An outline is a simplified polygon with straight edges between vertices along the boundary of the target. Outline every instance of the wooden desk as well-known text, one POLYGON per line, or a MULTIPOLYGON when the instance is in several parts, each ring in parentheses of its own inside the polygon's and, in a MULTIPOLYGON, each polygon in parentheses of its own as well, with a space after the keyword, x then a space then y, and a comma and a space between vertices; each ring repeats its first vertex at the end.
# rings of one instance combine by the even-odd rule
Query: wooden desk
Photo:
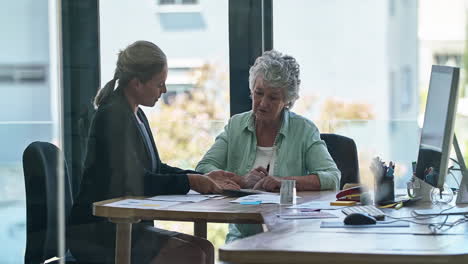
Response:
MULTIPOLYGON (((264 215, 265 223, 270 231, 237 241, 224 246, 219 249, 220 260, 227 264, 282 263, 292 264, 297 263, 357 263, 361 264, 374 263, 468 263, 468 224, 462 224, 449 230, 442 235, 432 235, 426 225, 412 225, 408 228, 320 228, 320 220, 307 219, 297 220, 285 220, 271 216, 268 212, 264 215)), ((398 217, 409 216, 414 207, 397 210, 384 208, 385 213, 398 217)), ((419 204, 417 208, 431 208, 430 203, 419 204)), ((443 217, 438 218, 425 221, 439 222, 443 217)), ((341 219, 323 219, 327 221, 340 221, 341 219)), ((452 216, 449 220, 457 219, 461 216, 452 216)), ((338 215, 344 216, 340 212, 334 211, 338 215)))
MULTIPOLYGON (((185 203, 159 210, 148 210, 108 207, 104 204, 131 197, 125 197, 95 203, 93 209, 96 216, 106 217, 117 224, 116 263, 130 263, 131 235, 131 224, 143 220, 160 220, 191 221, 195 222, 195 234, 206 237, 206 222, 231 223, 262 223, 266 225, 267 232, 234 242, 224 246, 219 251, 220 260, 224 263, 328 263, 404 263, 468 263, 468 229, 467 224, 460 225, 450 231, 448 235, 431 236, 426 226, 413 225, 409 228, 336 229, 320 229, 320 220, 305 219, 301 220, 282 220, 275 215, 282 210, 295 211, 278 205, 241 205, 228 202, 233 198, 228 198, 220 200, 208 200, 198 203, 185 203)), ((311 200, 333 200, 335 192, 307 192, 298 194, 301 198, 297 203, 301 203, 311 200)), ((403 208, 399 210, 389 209, 385 211, 397 217, 407 216, 415 208, 403 208)), ((430 204, 418 205, 418 208, 430 207, 430 204)), ((341 215, 340 211, 333 212, 341 215)))
MULTIPOLYGON (((195 235, 206 238, 207 222, 224 223, 247 223, 260 224, 264 223, 264 215, 268 216, 273 215, 278 211, 279 205, 273 204, 251 205, 242 205, 228 202, 235 198, 227 198, 219 200, 211 199, 196 203, 184 203, 167 208, 156 210, 151 210, 109 207, 106 204, 120 200, 130 198, 144 198, 142 197, 124 197, 116 199, 108 200, 94 203, 93 208, 93 215, 98 216, 105 217, 117 225, 116 238, 116 263, 130 263, 131 241, 131 228, 132 224, 144 220, 162 220, 185 221, 194 221, 195 235)), ((308 201, 322 197, 325 193, 313 192, 308 192, 303 195, 302 201, 308 201)))

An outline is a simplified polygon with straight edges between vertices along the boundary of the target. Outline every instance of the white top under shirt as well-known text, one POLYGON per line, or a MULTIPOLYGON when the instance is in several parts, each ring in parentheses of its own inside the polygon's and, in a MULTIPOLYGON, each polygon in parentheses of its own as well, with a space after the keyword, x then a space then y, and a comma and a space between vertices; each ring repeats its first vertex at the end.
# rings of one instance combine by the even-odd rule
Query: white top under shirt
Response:
POLYGON ((275 156, 275 148, 273 147, 265 147, 257 146, 256 154, 256 158, 253 166, 252 169, 254 169, 261 166, 262 167, 266 169, 269 164, 269 168, 268 175, 274 176, 271 174, 274 172, 275 156))

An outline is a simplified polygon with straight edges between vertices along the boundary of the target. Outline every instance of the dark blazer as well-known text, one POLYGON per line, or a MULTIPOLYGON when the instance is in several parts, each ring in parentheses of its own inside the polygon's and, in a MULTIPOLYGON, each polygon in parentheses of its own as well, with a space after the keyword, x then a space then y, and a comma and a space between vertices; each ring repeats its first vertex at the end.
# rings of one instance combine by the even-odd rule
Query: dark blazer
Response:
POLYGON ((115 247, 115 226, 106 219, 101 217, 92 216, 92 203, 98 201, 124 196, 151 196, 165 194, 186 194, 190 188, 186 173, 198 173, 193 171, 179 169, 162 163, 159 157, 146 116, 142 110, 138 109, 137 115, 144 125, 151 139, 151 144, 156 155, 156 170, 151 171, 152 166, 150 152, 141 132, 135 116, 121 89, 117 88, 109 98, 98 108, 90 127, 85 165, 79 194, 74 204, 69 221, 70 226, 81 226, 86 228, 71 229, 68 233, 69 240, 78 239, 82 241, 87 239, 91 243, 96 243, 105 247, 115 247))

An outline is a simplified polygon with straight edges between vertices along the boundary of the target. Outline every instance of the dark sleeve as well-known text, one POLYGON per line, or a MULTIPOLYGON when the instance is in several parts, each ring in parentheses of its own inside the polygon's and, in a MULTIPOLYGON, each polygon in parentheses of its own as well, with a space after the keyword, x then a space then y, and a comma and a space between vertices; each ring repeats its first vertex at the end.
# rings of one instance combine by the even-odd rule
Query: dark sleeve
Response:
POLYGON ((164 163, 161 163, 161 173, 181 174, 202 174, 202 173, 192 170, 185 170, 175 167, 173 167, 164 163))
POLYGON ((132 117, 123 110, 116 110, 114 107, 114 113, 103 111, 101 115, 96 115, 95 121, 98 140, 103 143, 104 153, 108 155, 108 167, 111 177, 109 181, 109 191, 111 197, 118 197, 124 195, 139 195, 182 194, 187 193, 190 189, 187 175, 183 173, 164 173, 164 172, 156 174, 151 172, 146 168, 147 164, 142 161, 146 151, 139 141, 137 128, 132 117), (129 181, 136 180, 142 180, 135 177, 143 177, 144 190, 140 193, 132 193, 127 186, 130 186, 129 181))

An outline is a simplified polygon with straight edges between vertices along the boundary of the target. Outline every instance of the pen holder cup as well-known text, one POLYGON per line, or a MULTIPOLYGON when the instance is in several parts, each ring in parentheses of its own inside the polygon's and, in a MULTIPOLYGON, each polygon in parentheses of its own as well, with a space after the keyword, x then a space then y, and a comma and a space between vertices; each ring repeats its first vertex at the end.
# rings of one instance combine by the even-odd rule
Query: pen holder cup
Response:
POLYGON ((376 177, 375 180, 375 190, 374 192, 375 204, 379 205, 383 205, 389 202, 393 202, 395 198, 394 189, 394 180, 393 178, 383 177, 376 177))

